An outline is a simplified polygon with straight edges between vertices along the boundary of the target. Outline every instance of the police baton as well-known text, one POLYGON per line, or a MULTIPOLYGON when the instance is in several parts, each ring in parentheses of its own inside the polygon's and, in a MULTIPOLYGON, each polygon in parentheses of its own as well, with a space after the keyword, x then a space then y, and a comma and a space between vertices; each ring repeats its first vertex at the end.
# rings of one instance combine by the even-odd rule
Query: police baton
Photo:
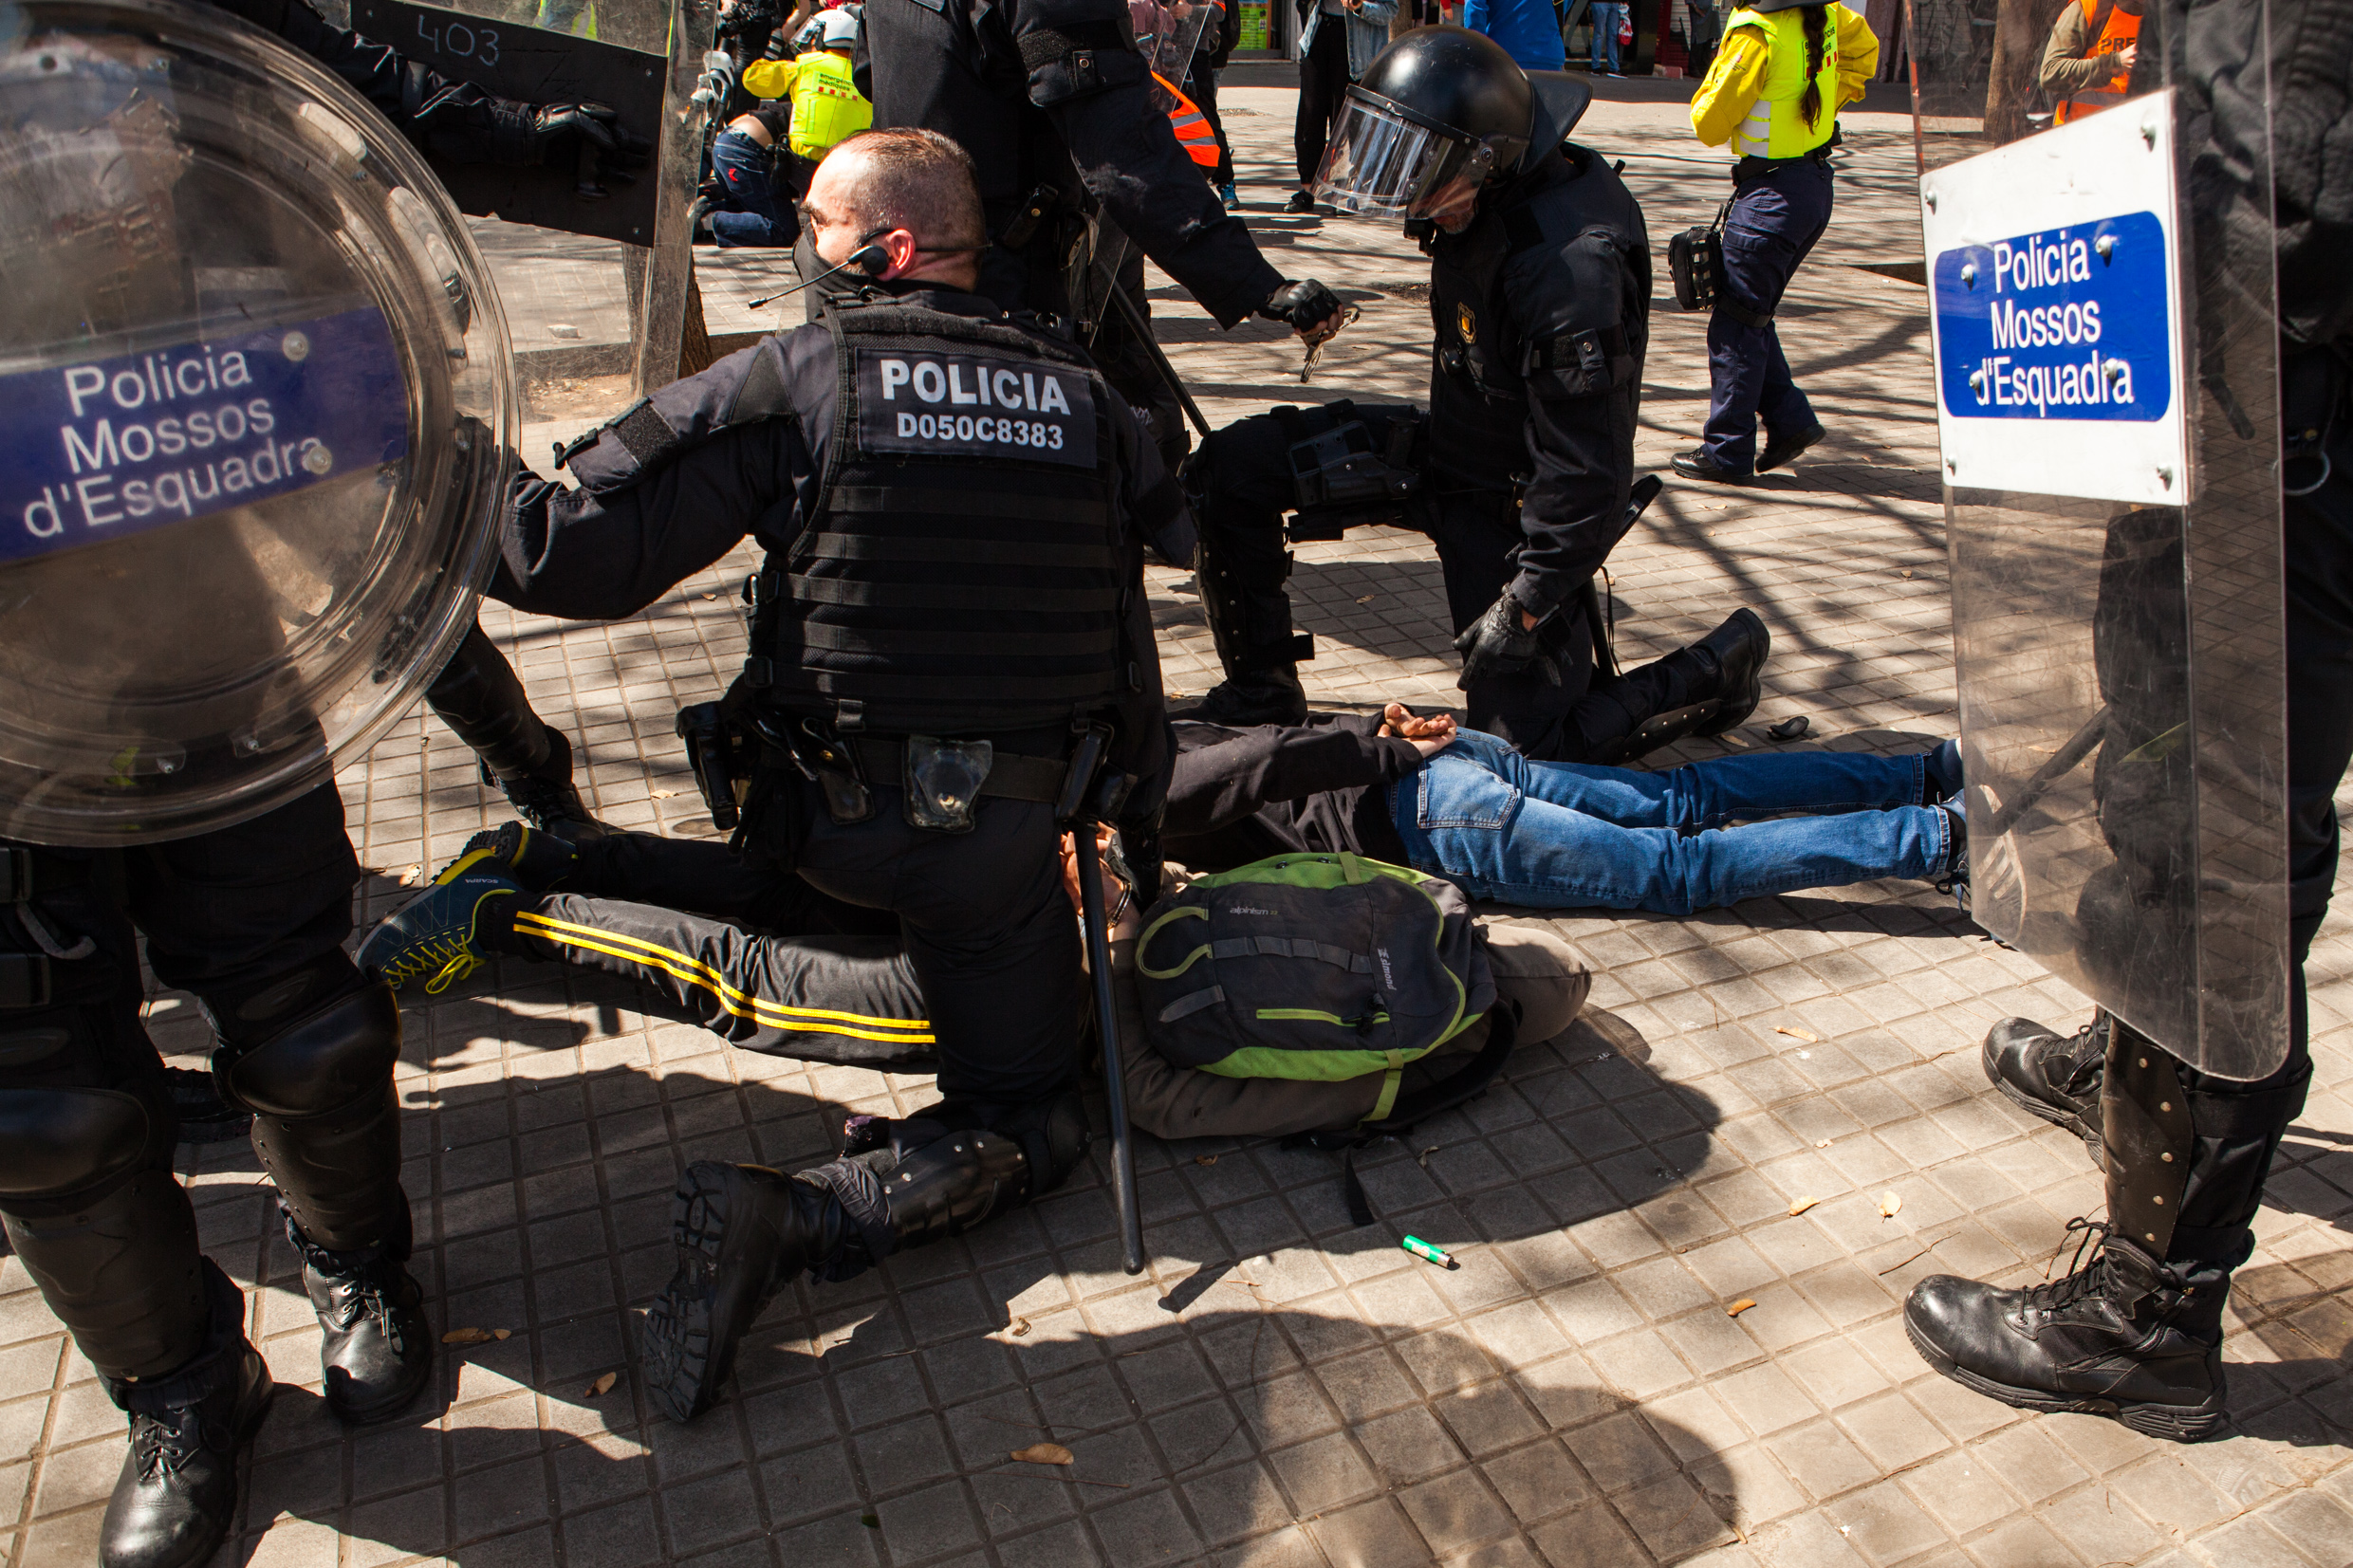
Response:
MULTIPOLYGON (((1110 727, 1098 723, 1085 729, 1074 752, 1056 814, 1059 827, 1072 834, 1085 947, 1097 1010, 1112 1148, 1114 1203, 1121 1231, 1125 1273, 1134 1276, 1143 1271, 1145 1262, 1123 1079, 1123 1068, 1095 828, 1099 813, 1105 809, 1094 788, 1111 735, 1110 727)), ((1116 785, 1123 796, 1124 780, 1116 785)))
POLYGON ((1175 394, 1188 417, 1206 439, 1214 433, 1154 337, 1148 319, 1113 277, 1108 295, 1120 310, 1134 335, 1145 349, 1160 375, 1175 394))

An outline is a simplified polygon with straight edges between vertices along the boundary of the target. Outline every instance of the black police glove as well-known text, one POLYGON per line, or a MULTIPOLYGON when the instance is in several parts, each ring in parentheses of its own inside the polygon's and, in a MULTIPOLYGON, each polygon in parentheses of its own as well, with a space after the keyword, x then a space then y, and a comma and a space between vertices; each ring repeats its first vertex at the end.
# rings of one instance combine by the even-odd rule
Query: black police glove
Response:
POLYGON ((1454 645, 1463 656, 1459 685, 1467 691, 1473 682, 1516 674, 1533 666, 1541 672, 1549 685, 1557 687, 1564 683, 1557 658, 1544 645, 1542 621, 1536 627, 1524 626, 1522 606, 1507 589, 1478 621, 1454 639, 1454 645))
POLYGON ((1343 303, 1319 280, 1306 279, 1283 284, 1257 309, 1261 316, 1281 322, 1301 332, 1310 331, 1344 311, 1343 303))
POLYGON ((580 195, 603 195, 601 181, 628 182, 646 161, 651 143, 626 130, 611 107, 591 101, 535 104, 506 99, 492 99, 488 104, 491 120, 490 160, 510 166, 562 165, 567 158, 575 161, 580 195))

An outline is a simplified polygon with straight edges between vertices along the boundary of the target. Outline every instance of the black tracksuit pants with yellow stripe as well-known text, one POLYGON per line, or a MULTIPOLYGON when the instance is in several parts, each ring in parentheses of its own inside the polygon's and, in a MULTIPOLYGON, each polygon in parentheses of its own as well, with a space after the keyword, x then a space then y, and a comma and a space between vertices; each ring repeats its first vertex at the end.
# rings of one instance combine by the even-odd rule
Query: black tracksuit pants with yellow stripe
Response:
POLYGON ((894 915, 828 899, 799 877, 731 853, 722 844, 618 833, 579 846, 577 866, 560 887, 515 915, 510 951, 639 980, 661 997, 663 1014, 705 1026, 732 1044, 759 1052, 876 1069, 928 1071, 937 1067, 936 1042, 894 915))

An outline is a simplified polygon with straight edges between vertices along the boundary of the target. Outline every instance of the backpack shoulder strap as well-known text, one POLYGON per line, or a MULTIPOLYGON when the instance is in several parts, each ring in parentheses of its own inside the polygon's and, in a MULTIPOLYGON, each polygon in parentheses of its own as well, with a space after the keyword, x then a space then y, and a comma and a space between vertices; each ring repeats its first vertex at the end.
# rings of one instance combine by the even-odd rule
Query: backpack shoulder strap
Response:
POLYGON ((1377 1107, 1378 1119, 1372 1116, 1346 1130, 1303 1134, 1282 1140, 1285 1148, 1308 1148, 1343 1153, 1343 1191, 1354 1226, 1371 1226, 1376 1218, 1355 1167, 1356 1153, 1381 1138, 1404 1135, 1421 1121, 1471 1100, 1487 1090, 1502 1071, 1516 1044, 1520 1007, 1515 1002, 1499 1004, 1489 1012, 1490 1035, 1482 1048, 1463 1066, 1400 1100, 1397 1100, 1397 1072, 1393 1070, 1377 1107))

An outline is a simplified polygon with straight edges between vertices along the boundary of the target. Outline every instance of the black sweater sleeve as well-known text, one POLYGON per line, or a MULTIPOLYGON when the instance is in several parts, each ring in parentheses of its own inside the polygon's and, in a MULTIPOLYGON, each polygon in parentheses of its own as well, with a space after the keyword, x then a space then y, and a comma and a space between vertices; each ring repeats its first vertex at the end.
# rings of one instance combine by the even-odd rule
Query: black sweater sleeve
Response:
POLYGON ((1320 715, 1301 727, 1264 726, 1233 730, 1205 724, 1184 723, 1176 726, 1179 747, 1163 828, 1169 838, 1208 834, 1251 817, 1270 805, 1308 802, 1316 795, 1381 786, 1420 770, 1422 757, 1410 741, 1377 734, 1381 721, 1375 715, 1320 715))

